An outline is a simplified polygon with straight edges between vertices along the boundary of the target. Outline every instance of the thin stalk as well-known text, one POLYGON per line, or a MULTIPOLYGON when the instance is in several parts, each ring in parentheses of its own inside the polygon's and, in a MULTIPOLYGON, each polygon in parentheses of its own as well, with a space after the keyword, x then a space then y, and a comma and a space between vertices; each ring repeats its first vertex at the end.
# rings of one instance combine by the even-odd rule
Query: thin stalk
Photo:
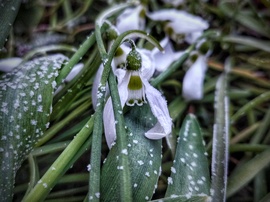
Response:
POLYGON ((74 138, 72 141, 51 166, 30 192, 29 194, 24 197, 23 201, 26 202, 36 202, 43 201, 57 182, 59 179, 65 172, 68 168, 67 166, 71 162, 72 162, 75 157, 79 154, 79 152, 89 137, 92 131, 93 127, 93 117, 91 117, 84 127, 82 129, 74 138))
POLYGON ((66 117, 66 118, 62 120, 56 124, 49 128, 42 138, 40 138, 38 142, 35 146, 38 147, 41 145, 42 145, 52 138, 53 137, 62 129, 72 120, 78 118, 79 115, 84 112, 89 108, 91 103, 89 102, 85 102, 84 104, 80 106, 66 117))
POLYGON ((110 91, 112 99, 115 120, 117 120, 116 128, 116 132, 117 136, 116 142, 121 152, 120 156, 119 154, 120 165, 123 166, 123 173, 121 176, 121 182, 122 186, 120 188, 120 193, 122 201, 132 201, 131 175, 130 172, 129 161, 127 151, 127 136, 125 128, 125 124, 122 107, 121 108, 121 103, 115 77, 111 71, 109 78, 109 83, 110 91))

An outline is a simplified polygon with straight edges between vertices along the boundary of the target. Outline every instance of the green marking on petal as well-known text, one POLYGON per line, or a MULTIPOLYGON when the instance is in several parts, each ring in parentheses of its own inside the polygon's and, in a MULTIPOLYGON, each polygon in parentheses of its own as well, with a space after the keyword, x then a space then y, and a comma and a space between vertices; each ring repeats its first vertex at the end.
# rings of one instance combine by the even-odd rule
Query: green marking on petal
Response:
POLYGON ((200 53, 205 54, 210 50, 212 45, 211 42, 206 41, 204 42, 203 42, 199 48, 200 53))
POLYGON ((197 58, 199 57, 197 53, 193 53, 195 54, 190 55, 190 59, 192 62, 196 62, 197 58))
POLYGON ((169 36, 173 36, 174 34, 174 29, 170 26, 166 26, 165 30, 169 36))
POLYGON ((132 75, 130 78, 130 80, 128 84, 128 89, 131 90, 138 90, 142 89, 143 85, 142 81, 140 77, 141 76, 136 76, 132 75))
POLYGON ((126 65, 127 70, 139 70, 141 67, 142 63, 142 59, 140 53, 134 49, 132 49, 127 56, 127 67, 126 65))
POLYGON ((133 106, 135 102, 133 101, 135 100, 132 99, 128 100, 128 104, 131 106, 133 106))
POLYGON ((141 18, 145 18, 146 14, 146 13, 145 9, 142 9, 139 14, 140 19, 141 18))
POLYGON ((118 57, 124 54, 124 52, 122 48, 120 47, 118 47, 115 53, 115 57, 118 57))

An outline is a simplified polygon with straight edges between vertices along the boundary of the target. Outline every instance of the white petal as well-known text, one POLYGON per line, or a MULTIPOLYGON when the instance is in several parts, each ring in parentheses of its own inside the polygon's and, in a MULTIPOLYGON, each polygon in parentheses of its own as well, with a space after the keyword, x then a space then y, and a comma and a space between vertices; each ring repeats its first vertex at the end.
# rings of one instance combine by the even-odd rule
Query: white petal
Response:
POLYGON ((202 31, 208 28, 209 26, 207 22, 200 17, 193 15, 190 14, 184 11, 181 11, 181 13, 179 13, 178 20, 175 20, 168 24, 168 26, 172 27, 175 33, 180 34, 187 34, 193 32, 197 32, 202 31))
POLYGON ((145 133, 145 136, 150 139, 159 139, 166 136, 171 133, 172 123, 171 117, 170 117, 168 109, 166 100, 162 97, 161 93, 153 87, 146 81, 144 81, 144 82, 146 93, 147 100, 151 108, 153 115, 157 118, 157 122, 155 126, 151 129, 145 133))
POLYGON ((153 76, 155 69, 154 59, 152 55, 151 51, 143 49, 137 49, 137 51, 141 54, 142 60, 142 67, 140 71, 141 71, 141 74, 144 79, 148 80, 153 76))
POLYGON ((159 51, 157 48, 153 49, 153 52, 152 52, 154 59, 155 65, 155 69, 160 72, 162 72, 164 71, 168 68, 171 63, 178 59, 182 56, 184 52, 182 51, 176 52, 174 51, 171 43, 170 42, 168 37, 165 37, 160 43, 160 44, 164 49, 165 52, 164 53, 159 51))
POLYGON ((192 32, 201 31, 207 29, 209 26, 208 22, 202 19, 201 17, 193 15, 185 11, 181 11, 174 9, 165 9, 163 10, 158 11, 148 14, 149 17, 154 20, 165 21, 169 20, 171 22, 167 25, 171 27, 172 27, 175 33, 180 34, 184 34, 192 32))
POLYGON ((22 59, 18 57, 13 57, 11 58, 1 59, 0 62, 0 71, 5 72, 9 72, 13 70, 15 68, 19 66, 19 65, 22 61, 22 59))
POLYGON ((168 21, 166 20, 172 21, 177 19, 178 17, 178 12, 181 12, 175 9, 161 9, 163 10, 159 10, 151 13, 147 13, 147 16, 153 20, 158 21, 168 21))
POLYGON ((182 92, 183 96, 186 100, 198 100, 202 99, 203 95, 203 85, 206 69, 207 71, 207 58, 204 56, 199 56, 193 65, 189 68, 184 77, 183 82, 183 88, 182 92))
POLYGON ((79 74, 79 73, 82 69, 84 66, 84 64, 82 63, 78 63, 80 64, 75 65, 65 79, 65 81, 70 82, 75 76, 79 74))
POLYGON ((145 19, 144 19, 140 17, 140 13, 144 8, 141 6, 139 6, 135 8, 130 8, 125 10, 117 19, 116 26, 120 33, 122 33, 129 30, 143 30, 145 25, 145 19))
POLYGON ((198 32, 193 32, 186 35, 185 40, 187 43, 191 44, 195 42, 202 34, 204 32, 200 31, 196 31, 198 32))
POLYGON ((127 71, 125 71, 125 74, 121 82, 121 83, 118 84, 118 90, 119 94, 122 107, 124 106, 128 98, 128 84, 130 79, 131 73, 127 71))
POLYGON ((105 105, 103 113, 104 131, 107 144, 109 148, 111 148, 113 143, 115 142, 116 138, 115 120, 114 115, 112 103, 111 96, 107 101, 105 105))

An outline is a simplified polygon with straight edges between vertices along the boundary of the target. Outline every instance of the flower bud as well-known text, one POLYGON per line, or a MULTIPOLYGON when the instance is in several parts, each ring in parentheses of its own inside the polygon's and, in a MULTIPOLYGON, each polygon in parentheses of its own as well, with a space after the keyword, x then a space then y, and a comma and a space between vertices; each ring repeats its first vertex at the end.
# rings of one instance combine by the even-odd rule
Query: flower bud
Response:
POLYGON ((127 70, 131 70, 136 71, 140 69, 142 65, 142 58, 139 52, 135 49, 135 48, 131 50, 127 56, 126 61, 126 68, 127 70))

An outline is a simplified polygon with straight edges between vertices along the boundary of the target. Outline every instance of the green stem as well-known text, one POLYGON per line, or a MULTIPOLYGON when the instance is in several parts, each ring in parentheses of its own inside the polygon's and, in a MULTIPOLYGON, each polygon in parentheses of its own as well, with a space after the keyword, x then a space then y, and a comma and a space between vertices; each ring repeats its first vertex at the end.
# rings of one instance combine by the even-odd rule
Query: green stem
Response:
POLYGON ((127 150, 127 136, 125 128, 125 123, 120 99, 116 81, 114 76, 112 72, 111 71, 109 78, 109 84, 112 100, 115 120, 117 121, 116 128, 117 139, 116 140, 116 144, 119 148, 120 154, 119 153, 120 166, 123 166, 123 172, 120 179, 121 179, 120 195, 122 201, 132 201, 131 175, 130 172, 129 162, 127 150))
POLYGON ((42 137, 35 146, 37 147, 44 144, 45 143, 53 137, 62 129, 72 120, 76 118, 82 113, 86 111, 90 106, 90 102, 85 102, 84 104, 80 106, 66 117, 66 118, 62 120, 48 129, 46 133, 42 137))
MULTIPOLYGON (((90 48, 92 47, 95 42, 95 34, 92 33, 84 42, 80 47, 77 52, 76 52, 65 66, 64 66, 59 75, 56 79, 56 81, 58 85, 59 86, 69 73, 71 71, 72 67, 76 65, 90 48)), ((104 31, 103 28, 100 32, 104 31)))
POLYGON ((23 200, 23 201, 28 202, 36 202, 43 201, 54 186, 67 169, 67 165, 69 165, 69 164, 79 152, 82 146, 86 141, 91 133, 93 128, 93 117, 91 117, 84 127, 82 129, 74 138, 72 141, 51 166, 35 186, 30 192, 23 200))

